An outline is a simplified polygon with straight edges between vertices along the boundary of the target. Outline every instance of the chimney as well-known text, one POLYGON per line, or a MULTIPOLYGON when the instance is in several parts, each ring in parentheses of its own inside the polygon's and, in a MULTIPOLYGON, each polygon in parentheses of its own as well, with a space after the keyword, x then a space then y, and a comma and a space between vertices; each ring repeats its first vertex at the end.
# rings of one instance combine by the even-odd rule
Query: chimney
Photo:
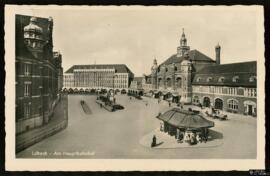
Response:
POLYGON ((219 66, 220 62, 220 52, 221 48, 219 44, 219 42, 215 48, 216 56, 216 64, 218 64, 219 66))

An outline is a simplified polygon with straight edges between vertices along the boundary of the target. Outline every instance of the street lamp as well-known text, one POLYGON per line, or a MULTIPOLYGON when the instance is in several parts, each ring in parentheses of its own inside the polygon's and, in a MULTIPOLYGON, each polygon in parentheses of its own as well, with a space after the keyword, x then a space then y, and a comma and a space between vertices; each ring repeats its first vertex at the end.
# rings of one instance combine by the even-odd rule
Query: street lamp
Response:
POLYGON ((115 88, 114 83, 115 83, 114 79, 118 77, 118 75, 113 75, 113 101, 115 104, 115 88))

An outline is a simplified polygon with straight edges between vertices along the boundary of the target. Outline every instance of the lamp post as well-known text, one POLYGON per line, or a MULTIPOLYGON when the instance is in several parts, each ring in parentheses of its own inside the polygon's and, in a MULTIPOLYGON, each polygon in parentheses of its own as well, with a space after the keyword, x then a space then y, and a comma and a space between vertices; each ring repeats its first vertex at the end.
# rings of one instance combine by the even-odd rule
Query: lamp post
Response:
MULTIPOLYGON (((115 92, 115 84, 114 86, 115 82, 114 79, 118 77, 118 75, 113 75, 113 93, 116 93, 115 92)), ((114 95, 115 94, 113 94, 113 95, 114 95)))
POLYGON ((113 101, 115 104, 115 87, 114 83, 115 83, 114 79, 118 77, 117 75, 113 75, 113 101))

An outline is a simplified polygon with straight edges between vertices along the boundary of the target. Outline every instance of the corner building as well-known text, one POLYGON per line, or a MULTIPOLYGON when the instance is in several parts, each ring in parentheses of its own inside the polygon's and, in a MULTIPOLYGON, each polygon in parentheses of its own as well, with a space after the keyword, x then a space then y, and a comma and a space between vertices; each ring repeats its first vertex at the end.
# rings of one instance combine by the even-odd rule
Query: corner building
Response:
POLYGON ((53 41, 52 37, 53 31, 53 18, 43 18, 20 15, 16 15, 16 31, 15 35, 16 39, 15 59, 16 87, 16 134, 18 134, 43 125, 48 123, 53 113, 54 108, 58 100, 58 91, 60 88, 58 76, 61 69, 61 62, 57 62, 53 55, 53 41))
POLYGON ((238 113, 246 115, 256 116, 257 106, 257 99, 256 62, 257 61, 227 64, 220 64, 221 46, 218 44, 214 49, 216 57, 214 60, 196 49, 190 51, 190 47, 187 44, 187 40, 183 29, 179 47, 177 47, 177 52, 167 59, 162 63, 158 65, 157 61, 155 58, 151 70, 151 74, 144 77, 143 82, 144 82, 143 87, 149 87, 150 83, 153 87, 150 91, 153 97, 176 102, 181 102, 187 104, 201 104, 206 107, 210 107, 234 113, 238 113))

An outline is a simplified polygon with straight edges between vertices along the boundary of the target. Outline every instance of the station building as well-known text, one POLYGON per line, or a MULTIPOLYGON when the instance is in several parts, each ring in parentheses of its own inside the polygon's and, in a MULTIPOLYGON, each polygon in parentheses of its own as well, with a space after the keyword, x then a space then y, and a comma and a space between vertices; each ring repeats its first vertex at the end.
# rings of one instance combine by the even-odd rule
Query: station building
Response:
POLYGON ((211 107, 230 112, 256 116, 257 96, 257 82, 256 77, 257 73, 256 66, 257 61, 248 62, 225 64, 220 64, 220 57, 221 47, 219 44, 214 47, 216 57, 215 60, 195 49, 191 50, 187 44, 187 40, 183 29, 179 47, 177 47, 177 52, 160 64, 158 64, 156 59, 154 59, 150 75, 144 75, 142 87, 146 88, 143 92, 150 93, 154 97, 178 103, 179 102, 187 104, 200 104, 206 107, 211 107))
POLYGON ((64 86, 63 90, 71 92, 77 91, 82 92, 88 92, 92 90, 99 90, 103 89, 108 90, 112 89, 118 91, 123 91, 127 92, 131 82, 133 79, 134 75, 131 71, 127 66, 123 64, 99 65, 94 64, 92 65, 75 65, 68 69, 64 74, 64 86))
POLYGON ((60 81, 58 75, 61 75, 61 62, 53 56, 53 18, 43 18, 20 15, 16 15, 16 30, 15 34, 16 40, 15 53, 16 59, 15 57, 16 91, 16 134, 18 134, 43 125, 48 123, 53 113, 54 108, 59 99, 58 93, 59 93, 61 79, 60 81))

